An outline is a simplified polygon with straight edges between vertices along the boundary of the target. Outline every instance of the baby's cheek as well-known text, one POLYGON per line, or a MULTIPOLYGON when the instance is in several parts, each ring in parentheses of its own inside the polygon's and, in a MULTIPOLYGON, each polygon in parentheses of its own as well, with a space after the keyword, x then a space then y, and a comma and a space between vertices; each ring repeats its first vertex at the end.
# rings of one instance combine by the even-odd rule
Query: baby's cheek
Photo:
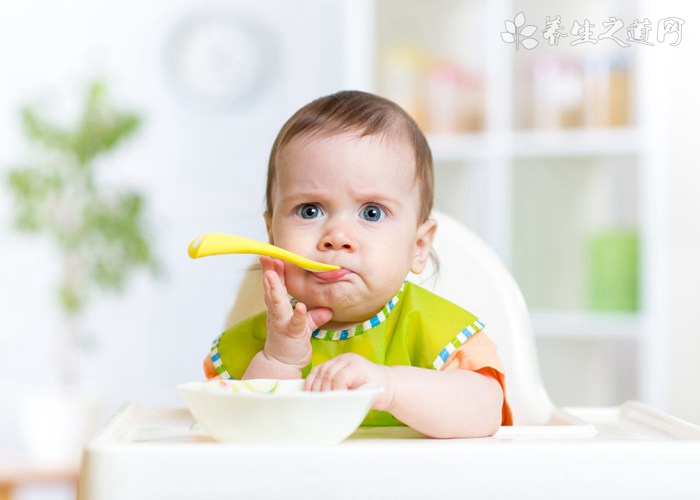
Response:
POLYGON ((308 306, 310 306, 308 299, 309 299, 309 293, 308 293, 306 280, 309 279, 303 274, 307 272, 295 266, 289 265, 285 271, 285 284, 288 294, 298 301, 304 303, 308 306))
POLYGON ((293 291, 298 293, 301 289, 301 285, 302 281, 300 271, 305 272, 298 267, 290 264, 285 264, 285 271, 284 275, 286 287, 289 293, 293 295, 293 291))

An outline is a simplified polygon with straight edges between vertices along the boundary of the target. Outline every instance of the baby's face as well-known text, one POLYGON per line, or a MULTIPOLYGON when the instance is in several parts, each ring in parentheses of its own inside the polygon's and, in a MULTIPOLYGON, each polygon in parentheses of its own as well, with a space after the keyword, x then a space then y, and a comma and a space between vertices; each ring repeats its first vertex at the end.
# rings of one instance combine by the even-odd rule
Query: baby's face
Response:
POLYGON ((396 141, 376 136, 360 138, 349 133, 327 137, 293 141, 278 153, 276 178, 271 193, 273 212, 266 216, 271 243, 318 261, 342 266, 342 270, 325 273, 313 273, 292 265, 286 265, 285 280, 289 293, 309 308, 328 307, 333 310, 333 318, 326 328, 333 329, 367 320, 389 301, 399 288, 409 271, 421 272, 428 256, 435 223, 429 221, 418 226, 420 200, 412 151, 409 147, 396 141))

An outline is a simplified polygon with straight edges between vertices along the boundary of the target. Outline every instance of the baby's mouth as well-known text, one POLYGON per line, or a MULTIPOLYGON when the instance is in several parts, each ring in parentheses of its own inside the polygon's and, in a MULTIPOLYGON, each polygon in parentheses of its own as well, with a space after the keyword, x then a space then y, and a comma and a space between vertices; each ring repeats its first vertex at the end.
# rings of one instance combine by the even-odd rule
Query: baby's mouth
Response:
POLYGON ((351 273, 353 271, 343 268, 337 270, 325 272, 316 272, 312 274, 316 277, 325 282, 334 282, 340 280, 351 273))

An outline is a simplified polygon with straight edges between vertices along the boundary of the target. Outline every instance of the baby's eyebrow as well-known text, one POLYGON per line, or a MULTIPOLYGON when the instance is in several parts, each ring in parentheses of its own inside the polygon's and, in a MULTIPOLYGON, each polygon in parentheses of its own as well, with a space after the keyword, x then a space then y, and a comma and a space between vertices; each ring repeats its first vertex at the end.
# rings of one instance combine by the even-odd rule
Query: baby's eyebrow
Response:
POLYGON ((395 201, 392 197, 387 197, 386 193, 362 193, 361 198, 368 201, 383 202, 390 202, 395 201))
POLYGON ((367 192, 363 192, 356 194, 357 198, 366 202, 373 202, 383 204, 387 204, 400 205, 402 200, 394 197, 388 196, 386 192, 379 192, 369 191, 367 192))
POLYGON ((329 195, 329 193, 319 192, 297 192, 295 193, 291 193, 281 197, 281 200, 286 202, 293 201, 319 201, 328 198, 332 198, 332 195, 329 195))
MULTIPOLYGON (((288 193, 280 198, 280 202, 286 204, 296 204, 306 202, 314 202, 327 203, 333 201, 336 197, 331 189, 321 191, 303 191, 292 193, 288 193)), ((398 207, 402 205, 402 200, 387 196, 387 194, 382 192, 369 191, 354 194, 355 198, 363 203, 376 203, 394 207, 398 207)))

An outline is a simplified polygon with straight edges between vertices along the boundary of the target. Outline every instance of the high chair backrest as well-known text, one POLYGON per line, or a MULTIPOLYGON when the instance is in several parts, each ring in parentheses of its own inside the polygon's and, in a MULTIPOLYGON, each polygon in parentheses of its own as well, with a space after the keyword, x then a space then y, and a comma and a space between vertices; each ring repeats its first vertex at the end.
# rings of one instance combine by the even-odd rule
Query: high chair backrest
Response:
MULTIPOLYGON (((409 275, 408 279, 459 305, 478 316, 486 325, 484 331, 498 346, 500 356, 506 370, 507 393, 516 425, 543 425, 549 421, 554 407, 545 390, 541 380, 534 342, 533 329, 525 301, 514 279, 493 251, 474 233, 459 221, 435 210, 432 216, 439 223, 434 245, 439 264, 439 271, 435 273, 432 261, 421 275, 409 275)), ((246 273, 226 322, 227 327, 264 309, 261 275, 259 270, 252 270, 246 273)))

